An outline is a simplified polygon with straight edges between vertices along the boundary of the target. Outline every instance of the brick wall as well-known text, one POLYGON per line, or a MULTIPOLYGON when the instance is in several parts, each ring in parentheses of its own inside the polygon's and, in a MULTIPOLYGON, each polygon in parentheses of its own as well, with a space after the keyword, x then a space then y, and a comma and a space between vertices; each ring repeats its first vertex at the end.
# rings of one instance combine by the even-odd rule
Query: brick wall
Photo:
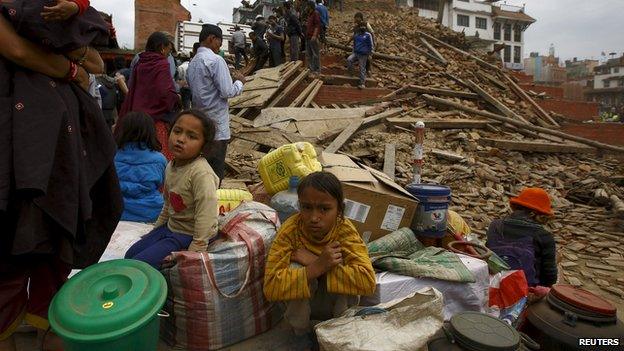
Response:
POLYGON ((179 0, 135 0, 135 37, 134 44, 135 50, 140 51, 144 49, 146 41, 150 34, 156 31, 166 31, 174 35, 178 21, 186 21, 191 19, 190 12, 181 5, 179 0))
POLYGON ((609 144, 615 145, 624 146, 624 123, 566 123, 562 125, 561 131, 574 135, 598 141, 609 144))
POLYGON ((511 71, 511 75, 516 78, 518 79, 519 84, 532 84, 534 80, 532 75, 528 75, 523 72, 511 71))
POLYGON ((552 99, 546 100, 536 100, 538 104, 548 112, 551 111, 555 112, 575 121, 581 121, 592 120, 598 116, 599 112, 599 104, 591 102, 582 102, 552 99))
POLYGON ((559 87, 541 85, 529 84, 518 84, 523 90, 528 91, 530 90, 536 93, 540 93, 544 92, 550 97, 559 99, 563 99, 564 95, 564 91, 563 88, 559 87))

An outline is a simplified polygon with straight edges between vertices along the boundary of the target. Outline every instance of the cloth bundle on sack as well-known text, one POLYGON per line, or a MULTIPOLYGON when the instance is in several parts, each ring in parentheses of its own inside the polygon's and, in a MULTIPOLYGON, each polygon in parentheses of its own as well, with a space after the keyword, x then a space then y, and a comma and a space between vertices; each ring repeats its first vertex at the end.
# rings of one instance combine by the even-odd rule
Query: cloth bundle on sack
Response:
POLYGON ((194 351, 219 349, 259 334, 269 329, 281 319, 282 312, 279 306, 265 300, 263 293, 263 280, 266 256, 279 226, 276 212, 268 206, 255 202, 245 202, 225 216, 219 218, 220 239, 208 246, 207 252, 174 252, 171 256, 171 262, 162 271, 168 283, 169 293, 163 309, 172 315, 162 321, 161 335, 170 346, 194 351))
POLYGON ((413 232, 408 228, 402 228, 374 241, 367 245, 371 260, 375 268, 407 276, 433 278, 450 281, 463 282, 475 282, 475 277, 459 258, 456 254, 441 248, 433 247, 424 247, 416 238, 413 232))
POLYGON ((322 322, 315 326, 316 335, 322 350, 333 351, 369 350, 373 351, 390 350, 426 350, 427 341, 443 326, 443 299, 441 293, 434 288, 428 287, 415 292, 406 297, 394 300, 384 304, 377 305, 375 309, 368 307, 353 307, 346 311, 341 317, 322 322), (370 314, 377 311, 378 310, 382 313, 370 314))
POLYGON ((490 276, 489 301, 490 310, 488 314, 494 317, 507 321, 510 325, 515 326, 519 324, 521 316, 527 305, 529 290, 528 283, 523 270, 513 270, 509 271, 504 271, 490 276))

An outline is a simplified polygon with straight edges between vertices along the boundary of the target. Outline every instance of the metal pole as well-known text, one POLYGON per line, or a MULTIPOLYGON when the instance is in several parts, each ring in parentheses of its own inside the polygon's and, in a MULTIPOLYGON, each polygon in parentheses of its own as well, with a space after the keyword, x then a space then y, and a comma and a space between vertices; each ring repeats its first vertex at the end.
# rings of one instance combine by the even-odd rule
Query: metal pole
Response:
POLYGON ((424 141, 425 125, 423 121, 419 121, 413 125, 414 129, 415 141, 415 145, 413 151, 413 158, 412 162, 413 166, 413 184, 419 184, 422 182, 421 179, 422 169, 424 162, 424 141))

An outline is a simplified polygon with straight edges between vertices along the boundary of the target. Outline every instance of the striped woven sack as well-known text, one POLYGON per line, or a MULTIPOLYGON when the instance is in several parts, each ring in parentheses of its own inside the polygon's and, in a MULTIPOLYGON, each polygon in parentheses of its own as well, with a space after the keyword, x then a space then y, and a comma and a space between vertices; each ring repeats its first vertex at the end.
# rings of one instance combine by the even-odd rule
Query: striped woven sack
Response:
POLYGON ((267 206, 256 202, 245 202, 220 220, 220 238, 209 246, 207 252, 174 252, 162 271, 168 283, 168 296, 164 309, 170 314, 169 318, 164 319, 161 328, 161 336, 168 345, 193 351, 214 350, 233 344, 266 331, 281 319, 282 312, 278 306, 265 300, 263 293, 263 279, 266 256, 279 226, 276 212, 267 206))

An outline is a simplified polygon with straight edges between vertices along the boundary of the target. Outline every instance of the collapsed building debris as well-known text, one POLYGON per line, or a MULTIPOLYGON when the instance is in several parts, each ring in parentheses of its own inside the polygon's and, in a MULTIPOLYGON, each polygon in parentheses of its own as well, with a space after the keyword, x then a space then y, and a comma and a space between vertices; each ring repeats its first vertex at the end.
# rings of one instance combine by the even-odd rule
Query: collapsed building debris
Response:
POLYGON ((541 186, 549 191, 557 217, 548 226, 559 244, 561 278, 571 284, 605 292, 604 296, 620 304, 624 295, 624 275, 612 267, 624 267, 624 201, 624 188, 621 181, 624 165, 616 156, 623 154, 624 148, 560 132, 557 120, 537 104, 531 95, 520 88, 512 76, 494 64, 487 56, 470 51, 462 35, 416 15, 413 10, 386 10, 368 8, 367 16, 377 34, 376 52, 373 56, 373 77, 380 89, 364 89, 349 103, 330 103, 319 97, 333 87, 341 87, 340 94, 350 94, 356 81, 347 79, 343 59, 351 48, 341 44, 346 43, 351 30, 353 12, 347 12, 332 18, 325 55, 324 69, 336 73, 311 79, 300 61, 256 72, 242 96, 232 101, 232 139, 228 152, 227 164, 232 178, 250 185, 260 182, 256 170, 259 159, 269 151, 287 143, 309 141, 320 150, 342 153, 367 166, 381 170, 404 187, 412 178, 411 154, 414 143, 412 124, 422 120, 426 125, 424 181, 447 185, 453 189, 452 208, 463 216, 482 240, 490 221, 509 212, 508 200, 526 186, 541 186))

